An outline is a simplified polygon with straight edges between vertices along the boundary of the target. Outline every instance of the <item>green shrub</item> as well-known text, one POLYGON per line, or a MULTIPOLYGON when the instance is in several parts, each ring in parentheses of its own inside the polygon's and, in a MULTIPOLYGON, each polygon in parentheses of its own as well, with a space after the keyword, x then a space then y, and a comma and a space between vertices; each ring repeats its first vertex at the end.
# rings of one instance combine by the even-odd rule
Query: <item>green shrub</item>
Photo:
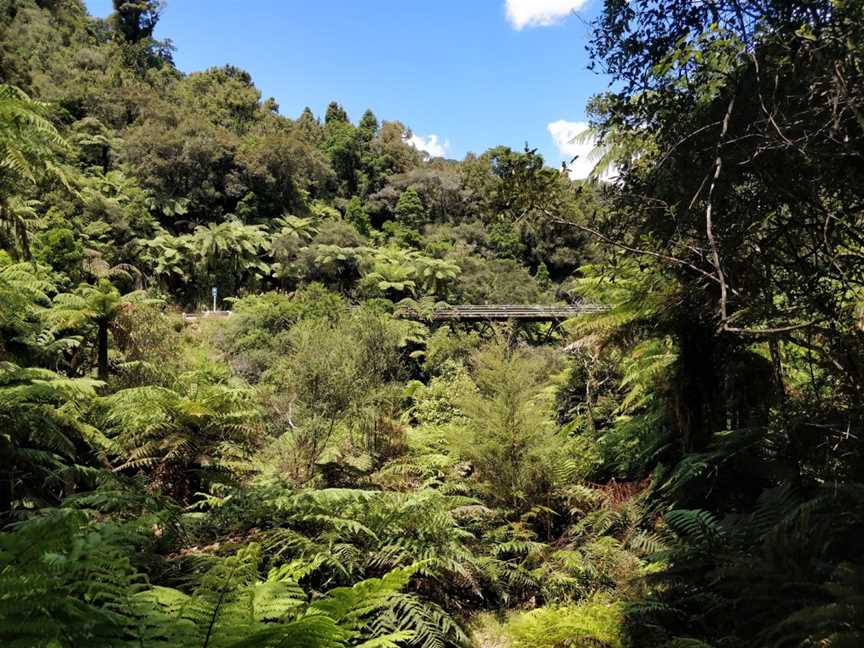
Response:
POLYGON ((257 379, 287 347, 286 333, 295 323, 309 319, 338 319, 348 312, 343 298, 319 284, 312 284, 292 295, 272 292, 248 296, 234 302, 232 318, 225 321, 216 341, 231 357, 234 369, 252 379, 257 379))
POLYGON ((545 384, 546 368, 544 358, 524 350, 509 350, 503 343, 495 343, 476 353, 472 359, 472 377, 477 387, 476 392, 459 395, 458 404, 469 420, 469 424, 452 437, 451 441, 462 457, 470 461, 476 470, 475 475, 483 491, 491 501, 517 511, 526 511, 536 504, 544 503, 555 482, 555 468, 564 453, 566 439, 555 426, 545 384))
POLYGON ((428 425, 439 426, 453 423, 459 425, 465 425, 468 421, 458 404, 459 399, 474 392, 476 388, 465 370, 460 366, 456 366, 446 375, 434 377, 427 385, 418 385, 412 395, 412 407, 410 411, 412 418, 421 425, 428 425))

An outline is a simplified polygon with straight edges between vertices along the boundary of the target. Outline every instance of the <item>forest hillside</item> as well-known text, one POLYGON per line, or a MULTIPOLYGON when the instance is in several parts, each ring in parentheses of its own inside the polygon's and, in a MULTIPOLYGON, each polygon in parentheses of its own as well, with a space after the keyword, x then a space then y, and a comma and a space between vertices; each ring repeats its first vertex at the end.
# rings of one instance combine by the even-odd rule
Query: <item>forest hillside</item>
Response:
POLYGON ((864 645, 864 191, 864 4, 856 0, 605 0, 588 48, 592 64, 615 82, 588 105, 597 166, 586 181, 547 165, 536 149, 497 147, 458 160, 433 158, 412 146, 409 124, 347 113, 335 97, 323 114, 284 115, 244 70, 229 65, 185 74, 174 65, 172 43, 153 38, 164 1, 116 0, 109 19, 91 18, 81 0, 0 0, 0 645, 11 646, 483 648, 848 647, 864 645), (441 320, 447 304, 598 306, 565 322, 441 320))

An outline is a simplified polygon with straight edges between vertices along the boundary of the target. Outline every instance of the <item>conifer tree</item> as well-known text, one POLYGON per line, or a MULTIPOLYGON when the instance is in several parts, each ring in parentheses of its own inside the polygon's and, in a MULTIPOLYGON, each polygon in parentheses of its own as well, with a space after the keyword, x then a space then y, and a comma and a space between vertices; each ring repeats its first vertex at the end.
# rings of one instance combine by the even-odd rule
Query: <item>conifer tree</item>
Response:
POLYGON ((349 119, 347 113, 341 105, 337 101, 332 101, 327 107, 325 115, 325 125, 329 125, 337 122, 348 123, 349 119))
POLYGON ((398 220, 403 224, 409 227, 418 228, 426 219, 427 212, 420 196, 414 187, 410 186, 401 194, 396 206, 395 211, 398 220))

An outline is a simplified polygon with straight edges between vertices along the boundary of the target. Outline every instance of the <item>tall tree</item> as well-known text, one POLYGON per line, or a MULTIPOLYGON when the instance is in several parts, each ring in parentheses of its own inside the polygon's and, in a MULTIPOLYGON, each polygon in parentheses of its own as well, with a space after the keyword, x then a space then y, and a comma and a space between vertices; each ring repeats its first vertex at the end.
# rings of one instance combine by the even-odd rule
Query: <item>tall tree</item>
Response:
POLYGON ((325 124, 325 135, 324 148, 329 157, 340 184, 340 191, 343 196, 353 195, 357 189, 357 178, 360 161, 361 147, 357 129, 346 120, 332 119, 325 124))
POLYGON ((703 3, 680 0, 609 0, 597 24, 591 48, 596 65, 612 74, 617 90, 594 99, 590 114, 607 161, 615 163, 616 182, 605 194, 610 208, 573 224, 606 248, 601 280, 613 309, 599 318, 625 347, 624 379, 630 387, 641 384, 639 430, 664 430, 663 462, 673 467, 657 493, 682 509, 665 516, 676 542, 653 603, 684 615, 659 621, 662 645, 853 645, 861 641, 860 586, 840 574, 860 573, 861 552, 847 544, 860 523, 860 482, 864 476, 864 338, 861 331, 864 243, 861 236, 864 175, 864 4, 826 0, 721 0, 703 3), (850 523, 825 524, 821 517, 850 523))
POLYGON ((409 186, 400 196, 395 208, 395 214, 400 222, 412 228, 419 228, 426 219, 426 209, 417 191, 413 186, 409 186))
POLYGON ((165 7, 165 0, 113 0, 114 13, 109 20, 126 41, 133 43, 151 39, 161 13, 165 7))
POLYGON ((329 125, 337 123, 349 123, 349 119, 347 113, 341 105, 337 101, 333 101, 328 104, 325 114, 325 125, 329 125))
POLYGON ((379 127, 379 123, 377 118, 371 109, 367 109, 363 115, 358 125, 358 130, 362 138, 365 142, 369 142, 377 134, 379 127))
POLYGON ((295 129, 299 132, 301 139, 314 145, 319 146, 323 140, 323 129, 319 119, 318 120, 307 105, 295 123, 295 129))
POLYGON ((758 339, 771 339, 775 363, 780 362, 777 342, 819 356, 852 395, 864 390, 864 347, 855 323, 864 271, 864 256, 856 232, 860 225, 864 98, 858 89, 863 57, 860 3, 802 2, 723 2, 704 4, 664 0, 660 2, 609 3, 592 43, 594 57, 624 84, 624 91, 599 97, 593 104, 594 118, 604 145, 618 151, 618 171, 624 188, 615 198, 614 220, 577 225, 623 253, 664 260, 683 288, 679 334, 682 355, 693 390, 685 401, 694 404, 686 416, 695 428, 716 431, 724 424, 720 396, 727 361, 739 347, 758 339))

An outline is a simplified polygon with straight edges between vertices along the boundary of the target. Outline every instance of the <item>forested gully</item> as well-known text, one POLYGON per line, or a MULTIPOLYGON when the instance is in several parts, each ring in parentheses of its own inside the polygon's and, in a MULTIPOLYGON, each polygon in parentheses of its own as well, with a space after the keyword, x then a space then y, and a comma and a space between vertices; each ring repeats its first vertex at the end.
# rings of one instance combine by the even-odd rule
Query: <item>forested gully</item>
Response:
POLYGON ((592 66, 614 81, 587 106, 595 170, 583 181, 547 165, 537 149, 498 147, 454 161, 419 151, 404 123, 349 113, 334 100, 322 115, 283 116, 244 70, 229 65, 187 74, 174 66, 172 45, 153 36, 165 4, 159 0, 114 0, 110 18, 93 18, 80 0, 0 0, 0 646, 484 648, 853 648, 864 644, 864 1, 849 0, 604 0, 587 45, 592 66), (441 319, 449 305, 572 306, 592 305, 565 321, 441 319))

